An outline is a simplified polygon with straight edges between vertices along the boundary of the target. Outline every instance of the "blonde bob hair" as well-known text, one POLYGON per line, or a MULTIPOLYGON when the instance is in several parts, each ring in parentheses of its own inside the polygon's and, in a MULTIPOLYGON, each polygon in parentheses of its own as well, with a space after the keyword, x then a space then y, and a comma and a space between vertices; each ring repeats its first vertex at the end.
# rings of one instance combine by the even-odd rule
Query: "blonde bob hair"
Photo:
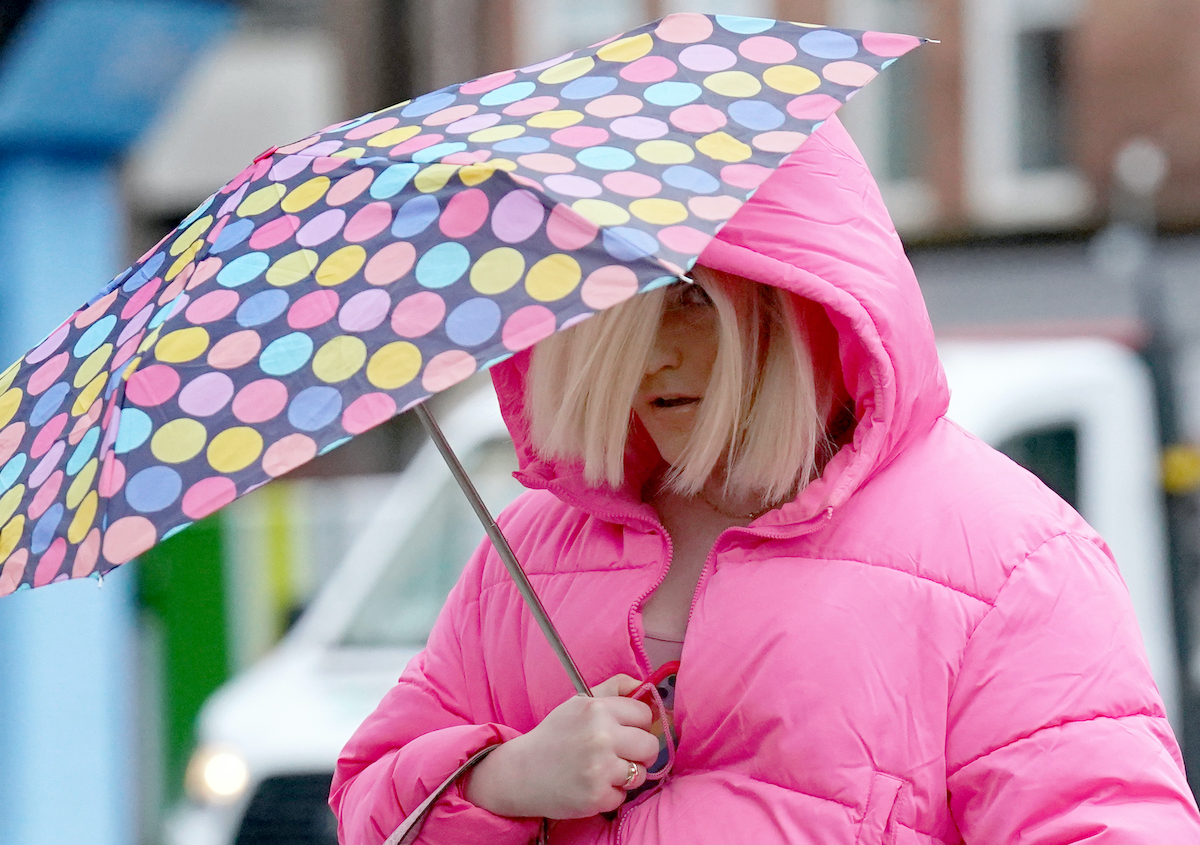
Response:
MULTIPOLYGON (((716 307, 719 339, 712 374, 687 445, 664 479, 671 488, 684 495, 697 494, 716 470, 728 494, 761 496, 764 503, 779 502, 813 479, 829 445, 824 431, 833 401, 833 379, 816 375, 806 329, 821 307, 786 291, 697 265, 692 276, 716 307)), ((587 483, 618 487, 624 482, 625 450, 634 420, 633 403, 646 369, 666 302, 676 285, 636 296, 536 344, 528 380, 527 408, 533 445, 542 457, 582 462, 587 483)))

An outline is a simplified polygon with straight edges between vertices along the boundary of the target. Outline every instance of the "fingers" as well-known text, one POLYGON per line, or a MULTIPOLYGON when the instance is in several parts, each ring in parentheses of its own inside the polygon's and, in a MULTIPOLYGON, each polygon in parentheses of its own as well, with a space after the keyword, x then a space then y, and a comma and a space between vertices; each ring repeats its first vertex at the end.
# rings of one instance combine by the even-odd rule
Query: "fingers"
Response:
POLYGON ((642 682, 626 674, 621 673, 612 677, 592 688, 593 695, 597 697, 626 696, 641 686, 642 682))
POLYGON ((635 761, 620 760, 624 767, 620 783, 613 784, 617 788, 626 791, 636 789, 645 783, 647 778, 647 771, 645 766, 635 761))
POLYGON ((640 763, 645 767, 653 764, 659 755, 660 747, 658 739, 652 734, 644 730, 636 728, 621 728, 614 731, 612 737, 612 751, 618 757, 640 763))

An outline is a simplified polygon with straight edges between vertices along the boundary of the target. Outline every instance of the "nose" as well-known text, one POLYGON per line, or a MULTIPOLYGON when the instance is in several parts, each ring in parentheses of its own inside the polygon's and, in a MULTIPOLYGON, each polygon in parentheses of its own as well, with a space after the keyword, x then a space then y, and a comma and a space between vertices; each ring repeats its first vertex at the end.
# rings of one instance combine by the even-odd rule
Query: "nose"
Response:
POLYGON ((682 350, 679 344, 671 341, 670 334, 660 331, 656 338, 647 360, 645 368, 645 375, 649 376, 663 370, 677 368, 681 365, 683 357, 682 350))

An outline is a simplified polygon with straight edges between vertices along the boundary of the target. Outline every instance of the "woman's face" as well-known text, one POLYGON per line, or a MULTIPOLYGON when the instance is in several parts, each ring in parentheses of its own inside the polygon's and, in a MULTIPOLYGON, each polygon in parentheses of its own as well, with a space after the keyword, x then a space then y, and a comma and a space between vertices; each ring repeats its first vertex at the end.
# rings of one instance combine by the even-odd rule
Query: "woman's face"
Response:
POLYGON ((662 318, 633 407, 635 413, 652 438, 664 460, 673 465, 679 459, 690 437, 715 361, 718 338, 718 321, 716 309, 706 292, 698 285, 683 283, 667 290, 662 318))

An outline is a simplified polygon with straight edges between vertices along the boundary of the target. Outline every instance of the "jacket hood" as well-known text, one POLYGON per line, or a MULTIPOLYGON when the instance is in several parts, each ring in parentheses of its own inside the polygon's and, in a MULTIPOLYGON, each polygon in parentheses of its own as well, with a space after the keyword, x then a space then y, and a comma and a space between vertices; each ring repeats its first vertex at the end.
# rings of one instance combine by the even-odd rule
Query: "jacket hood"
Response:
MULTIPOLYGON (((913 271, 872 177, 853 141, 836 118, 831 118, 774 172, 720 231, 698 259, 701 264, 787 290, 822 305, 835 331, 843 379, 853 403, 857 424, 852 438, 796 500, 756 520, 753 528, 783 532, 841 504, 911 440, 924 434, 947 409, 948 393, 927 311, 913 271)), ((565 501, 599 514, 639 507, 635 483, 620 491, 588 487, 578 465, 541 459, 532 448, 525 419, 525 378, 530 354, 528 349, 491 369, 505 420, 514 438, 521 469, 517 477, 528 487, 549 489, 565 501)), ((643 433, 635 431, 631 440, 628 475, 635 479, 657 455, 643 433)))

